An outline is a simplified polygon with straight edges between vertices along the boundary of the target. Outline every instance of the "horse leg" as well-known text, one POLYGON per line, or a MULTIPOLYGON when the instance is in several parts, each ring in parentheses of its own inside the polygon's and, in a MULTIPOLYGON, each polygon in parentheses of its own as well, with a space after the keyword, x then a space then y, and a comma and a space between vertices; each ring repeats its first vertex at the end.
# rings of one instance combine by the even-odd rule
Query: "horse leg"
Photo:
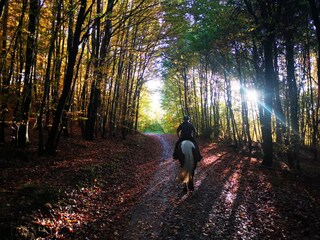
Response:
POLYGON ((188 187, 190 191, 194 191, 194 188, 193 177, 189 180, 188 185, 188 187))
POLYGON ((184 185, 183 190, 186 194, 187 190, 188 192, 187 183, 182 184, 184 185))
POLYGON ((193 178, 194 178, 195 169, 196 165, 193 170, 191 175, 187 184, 188 184, 188 188, 190 191, 194 191, 194 182, 193 178))

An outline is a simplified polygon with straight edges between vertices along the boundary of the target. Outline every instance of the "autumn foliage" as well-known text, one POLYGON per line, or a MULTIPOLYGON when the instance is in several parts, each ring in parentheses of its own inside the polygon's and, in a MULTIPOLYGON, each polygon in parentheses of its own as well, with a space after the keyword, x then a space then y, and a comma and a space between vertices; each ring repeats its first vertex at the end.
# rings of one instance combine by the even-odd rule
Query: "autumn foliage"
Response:
POLYGON ((171 158, 173 145, 176 139, 175 135, 135 135, 123 140, 116 141, 103 139, 92 142, 82 140, 79 133, 71 138, 63 138, 60 150, 56 158, 38 157, 31 152, 21 152, 1 160, 2 171, 0 181, 2 206, 0 227, 3 239, 31 239, 35 237, 62 239, 80 239, 86 237, 96 239, 133 239, 141 237, 164 239, 189 237, 198 239, 231 238, 254 239, 298 239, 302 238, 317 239, 318 235, 320 210, 318 205, 319 193, 319 166, 306 155, 303 174, 292 171, 279 158, 275 167, 271 169, 260 166, 260 155, 249 155, 234 148, 216 143, 201 142, 201 148, 204 158, 198 166, 195 176, 195 191, 185 194, 177 178, 180 168, 179 163, 171 158))

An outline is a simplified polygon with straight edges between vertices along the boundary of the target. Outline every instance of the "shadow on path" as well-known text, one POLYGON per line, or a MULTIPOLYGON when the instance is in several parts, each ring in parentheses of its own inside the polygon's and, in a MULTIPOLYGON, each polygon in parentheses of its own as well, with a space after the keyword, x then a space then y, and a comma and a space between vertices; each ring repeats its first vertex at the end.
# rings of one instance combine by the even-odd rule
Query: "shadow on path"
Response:
POLYGON ((145 194, 141 198, 139 203, 134 210, 128 228, 124 233, 123 239, 144 239, 157 238, 163 225, 162 219, 164 218, 168 209, 172 207, 172 203, 175 199, 173 198, 179 198, 183 195, 179 188, 180 187, 176 180, 177 173, 179 169, 178 163, 172 159, 172 155, 175 138, 171 135, 151 135, 154 137, 158 138, 162 145, 162 155, 159 161, 159 166, 157 171, 153 177, 145 194), (182 194, 177 194, 179 192, 182 194))
POLYGON ((179 165, 171 157, 174 140, 171 135, 155 135, 163 145, 163 154, 159 162, 159 167, 152 180, 147 191, 141 198, 132 215, 130 223, 122 239, 208 239, 304 239, 320 239, 318 234, 312 235, 319 227, 319 222, 316 217, 320 215, 320 208, 316 203, 317 194, 313 191, 307 189, 308 183, 295 184, 301 180, 278 170, 266 169, 262 168, 258 160, 247 155, 236 152, 229 148, 212 144, 207 144, 201 147, 204 158, 199 164, 195 174, 195 191, 183 194, 181 185, 177 182, 176 177, 179 171, 179 165))

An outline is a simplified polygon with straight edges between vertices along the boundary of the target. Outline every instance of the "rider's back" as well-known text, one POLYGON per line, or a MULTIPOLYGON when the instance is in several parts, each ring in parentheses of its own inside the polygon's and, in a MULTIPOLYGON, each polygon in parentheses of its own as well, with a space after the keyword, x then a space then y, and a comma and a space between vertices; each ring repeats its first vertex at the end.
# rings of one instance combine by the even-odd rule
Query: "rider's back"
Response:
POLYGON ((195 130, 194 126, 189 122, 184 122, 182 123, 181 123, 178 129, 178 130, 182 132, 181 133, 180 138, 185 139, 189 139, 193 137, 192 134, 195 130))

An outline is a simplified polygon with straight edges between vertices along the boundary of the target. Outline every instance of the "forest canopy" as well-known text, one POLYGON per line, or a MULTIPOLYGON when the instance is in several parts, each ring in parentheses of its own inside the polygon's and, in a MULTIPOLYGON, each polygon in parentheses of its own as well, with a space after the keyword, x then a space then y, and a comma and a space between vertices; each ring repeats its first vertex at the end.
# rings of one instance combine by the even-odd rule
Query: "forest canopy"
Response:
POLYGON ((290 166, 299 168, 299 149, 311 151, 318 158, 319 139, 320 29, 320 3, 315 0, 233 0, 229 1, 185 0, 42 0, 0 0, 0 91, 0 142, 6 142, 12 137, 19 148, 28 145, 30 128, 36 129, 38 134, 38 152, 52 154, 57 150, 60 136, 69 135, 69 128, 76 124, 80 129, 84 139, 91 140, 97 137, 123 137, 151 126, 166 132, 173 132, 184 115, 189 115, 199 134, 207 138, 222 140, 251 151, 253 147, 262 145, 263 164, 271 166, 274 153, 286 152, 290 166), (155 121, 148 115, 146 82, 161 78, 162 84, 162 97, 161 104, 165 114, 155 121))
POLYGON ((300 168, 299 149, 310 150, 317 160, 319 132, 319 49, 320 32, 319 19, 320 7, 319 2, 313 0, 305 1, 288 0, 282 1, 267 0, 241 1, 193 1, 167 1, 164 7, 164 17, 168 31, 164 41, 166 47, 163 53, 163 78, 165 82, 163 92, 163 106, 168 113, 164 118, 168 126, 174 129, 174 125, 169 125, 176 119, 182 119, 182 115, 190 115, 199 133, 204 136, 227 141, 236 146, 252 151, 253 147, 262 144, 263 164, 271 167, 273 154, 286 153, 290 166, 300 168))
POLYGON ((70 124, 78 123, 84 138, 90 140, 98 136, 104 137, 125 136, 131 132, 137 131, 138 127, 139 106, 141 95, 144 90, 144 84, 152 73, 151 67, 159 49, 159 43, 162 33, 162 26, 159 20, 162 11, 159 1, 147 0, 128 1, 106 0, 58 0, 54 1, 28 0, 19 1, 1 0, 1 51, 0 55, 1 65, 1 130, 0 139, 3 143, 6 139, 5 128, 9 125, 14 131, 13 136, 17 141, 19 148, 27 145, 29 141, 28 133, 30 128, 37 128, 39 139, 39 152, 45 151, 50 154, 54 154, 58 146, 60 136, 69 134, 70 124))

